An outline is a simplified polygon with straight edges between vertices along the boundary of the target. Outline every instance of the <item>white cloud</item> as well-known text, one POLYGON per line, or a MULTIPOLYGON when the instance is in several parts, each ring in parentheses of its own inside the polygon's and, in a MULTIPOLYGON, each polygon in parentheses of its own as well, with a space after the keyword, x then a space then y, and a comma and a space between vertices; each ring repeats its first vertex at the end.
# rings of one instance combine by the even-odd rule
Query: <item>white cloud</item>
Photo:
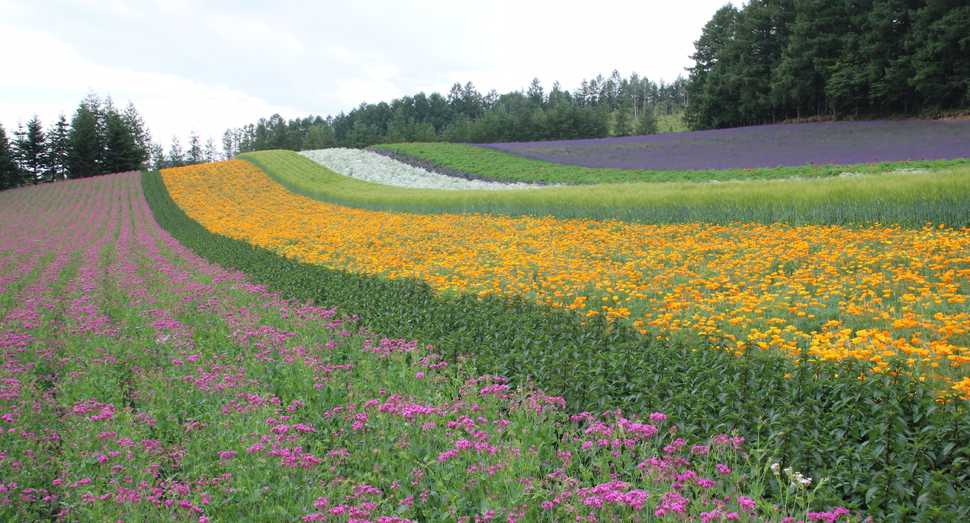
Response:
POLYGON ((0 24, 0 34, 4 35, 0 44, 10 49, 10 42, 21 41, 39 42, 30 55, 13 53, 8 57, 11 70, 33 72, 28 75, 15 75, 4 81, 0 103, 0 121, 8 128, 16 127, 16 121, 26 122, 35 112, 46 127, 50 127, 61 112, 70 118, 81 100, 91 91, 103 98, 109 95, 120 109, 131 101, 147 123, 155 140, 167 146, 173 135, 179 135, 184 144, 193 129, 204 138, 211 135, 218 140, 225 129, 244 125, 278 112, 288 119, 307 115, 296 109, 272 104, 246 93, 220 84, 200 82, 168 74, 98 65, 79 55, 68 45, 39 32, 0 24), (36 102, 44 98, 61 100, 57 102, 36 102), (43 69, 34 67, 35 60, 44 63, 43 69))
POLYGON ((234 0, 0 0, 0 45, 7 49, 4 75, 0 82, 0 121, 8 128, 36 112, 47 125, 61 112, 70 115, 88 91, 111 96, 119 106, 133 101, 157 139, 166 144, 173 133, 185 137, 191 129, 218 138, 226 128, 240 126, 278 112, 286 118, 334 114, 352 109, 364 101, 374 103, 417 93, 448 92, 452 84, 471 82, 483 93, 495 88, 500 94, 525 87, 537 76, 548 91, 557 79, 565 89, 576 89, 582 79, 618 70, 625 77, 634 72, 651 79, 671 81, 682 73, 703 26, 726 0, 684 0, 680 2, 631 2, 624 0, 570 3, 522 0, 493 0, 477 3, 431 0, 278 1, 234 0))

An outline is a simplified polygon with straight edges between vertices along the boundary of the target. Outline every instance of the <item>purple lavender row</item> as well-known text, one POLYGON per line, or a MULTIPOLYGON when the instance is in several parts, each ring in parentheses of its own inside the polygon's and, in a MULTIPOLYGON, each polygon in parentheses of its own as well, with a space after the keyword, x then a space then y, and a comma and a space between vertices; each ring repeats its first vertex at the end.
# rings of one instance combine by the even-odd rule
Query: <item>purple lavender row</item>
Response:
POLYGON ((597 168, 644 169, 665 170, 728 169, 787 166, 801 166, 814 163, 859 164, 891 161, 936 160, 952 160, 970 156, 970 121, 903 120, 851 122, 784 124, 642 136, 563 141, 475 144, 541 160, 597 168))

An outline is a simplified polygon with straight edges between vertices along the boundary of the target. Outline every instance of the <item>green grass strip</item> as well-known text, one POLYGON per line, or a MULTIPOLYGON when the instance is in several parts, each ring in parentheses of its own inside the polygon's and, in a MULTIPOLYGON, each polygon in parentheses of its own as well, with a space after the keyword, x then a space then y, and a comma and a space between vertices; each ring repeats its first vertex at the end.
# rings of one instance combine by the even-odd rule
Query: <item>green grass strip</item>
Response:
POLYGON ((829 163, 797 166, 784 166, 714 170, 710 169, 676 170, 597 168, 545 161, 487 147, 464 144, 442 143, 427 143, 380 144, 369 148, 392 151, 421 159, 440 166, 481 176, 490 179, 535 182, 590 184, 613 183, 647 183, 776 180, 786 180, 793 177, 806 178, 823 178, 836 177, 846 172, 875 175, 891 172, 949 170, 970 165, 970 159, 946 160, 924 160, 901 162, 883 162, 850 165, 829 163))
POLYGON ((643 339, 621 325, 609 326, 595 319, 587 326, 577 314, 540 306, 517 299, 462 295, 447 299, 438 297, 427 284, 414 280, 388 280, 301 263, 240 241, 214 234, 186 216, 171 199, 158 172, 142 174, 144 190, 157 222, 180 242, 213 263, 241 270, 277 293, 355 314, 372 332, 430 343, 450 358, 474 352, 475 372, 501 375, 519 383, 532 379, 543 391, 564 396, 571 411, 623 409, 626 414, 664 412, 681 428, 677 435, 710 434, 738 429, 752 447, 764 448, 782 468, 790 466, 814 478, 830 477, 829 483, 818 491, 820 502, 865 508, 879 521, 964 521, 970 514, 969 419, 963 399, 941 403, 915 379, 901 372, 860 378, 868 369, 864 363, 839 364, 808 362, 797 365, 785 358, 753 353, 740 357, 711 347, 662 344, 643 339))
POLYGON ((906 173, 781 181, 759 181, 719 183, 606 184, 590 186, 567 186, 508 191, 467 190, 459 191, 402 188, 371 183, 339 175, 304 157, 289 151, 263 151, 242 154, 238 157, 253 163, 291 191, 318 200, 356 208, 424 214, 455 213, 550 216, 565 219, 615 220, 646 223, 785 223, 793 225, 838 225, 882 223, 917 228, 930 223, 961 227, 970 226, 970 167, 935 173, 906 173))

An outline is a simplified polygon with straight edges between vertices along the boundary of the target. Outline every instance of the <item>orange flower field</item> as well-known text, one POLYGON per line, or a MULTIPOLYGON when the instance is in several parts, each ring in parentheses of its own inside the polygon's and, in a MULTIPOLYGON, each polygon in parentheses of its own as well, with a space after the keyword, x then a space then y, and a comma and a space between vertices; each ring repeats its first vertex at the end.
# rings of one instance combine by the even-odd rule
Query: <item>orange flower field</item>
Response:
POLYGON ((728 226, 701 224, 653 225, 530 217, 500 217, 484 215, 421 215, 360 210, 319 202, 287 191, 247 161, 238 160, 163 170, 161 174, 174 200, 187 214, 213 232, 244 240, 306 262, 392 278, 409 277, 424 279, 440 293, 520 294, 534 301, 633 324, 645 335, 684 340, 721 339, 739 355, 746 350, 768 350, 823 359, 855 358, 876 362, 880 371, 899 358, 923 376, 946 380, 950 386, 970 396, 970 231, 931 225, 917 231, 878 225, 859 227, 733 224, 728 226))

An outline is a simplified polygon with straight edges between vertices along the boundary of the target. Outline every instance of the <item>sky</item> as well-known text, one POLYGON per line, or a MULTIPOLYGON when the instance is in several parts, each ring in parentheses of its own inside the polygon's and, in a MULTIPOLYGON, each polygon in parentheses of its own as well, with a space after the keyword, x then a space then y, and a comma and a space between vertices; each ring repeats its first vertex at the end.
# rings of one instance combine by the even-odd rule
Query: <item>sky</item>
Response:
POLYGON ((453 84, 471 82, 483 94, 495 88, 500 94, 526 88, 537 77, 547 92, 556 81, 571 92, 583 81, 618 70, 624 78, 635 72, 654 81, 672 81, 694 63, 689 58, 705 24, 728 0, 631 1, 625 0, 570 1, 492 0, 485 2, 430 0, 223 0, 0 0, 0 41, 4 65, 0 78, 0 122, 9 134, 36 114, 47 130, 63 113, 69 121, 81 100, 91 92, 103 99, 109 96, 120 110, 131 101, 157 141, 167 150, 176 135, 184 146, 191 131, 220 143, 223 131, 278 114, 288 119, 347 112, 364 102, 376 103, 422 92, 447 94, 453 84))

